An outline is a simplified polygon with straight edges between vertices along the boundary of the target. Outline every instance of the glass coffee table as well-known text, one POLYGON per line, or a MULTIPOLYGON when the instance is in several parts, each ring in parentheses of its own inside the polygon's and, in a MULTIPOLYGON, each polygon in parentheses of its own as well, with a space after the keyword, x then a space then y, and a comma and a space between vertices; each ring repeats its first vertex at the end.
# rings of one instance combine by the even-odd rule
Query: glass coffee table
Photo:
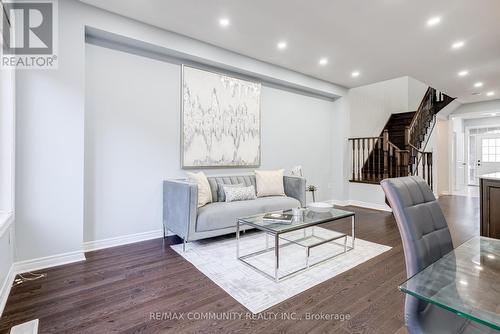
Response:
MULTIPOLYGON (((263 219, 264 214, 241 218, 237 220, 236 238, 237 242, 237 259, 267 277, 277 282, 294 275, 349 251, 354 249, 355 237, 355 212, 336 209, 332 209, 327 212, 315 212, 307 209, 302 217, 294 217, 292 224, 286 224, 270 222, 263 219), (280 249, 292 246, 304 249, 305 261, 304 265, 284 274, 280 274, 280 249), (265 232, 265 243, 263 247, 254 245, 249 253, 241 255, 241 239, 245 239, 240 236, 243 224, 265 232), (350 239, 349 244, 347 234, 321 228, 320 225, 341 220, 346 218, 351 218, 350 239), (316 261, 311 261, 311 250, 331 243, 335 247, 336 251, 316 261), (268 255, 274 252, 272 272, 263 270, 258 263, 251 260, 263 255, 268 255), (270 237, 272 242, 270 246, 270 237)), ((292 257, 288 262, 297 260, 292 257)), ((291 213, 290 210, 283 213, 291 213)))

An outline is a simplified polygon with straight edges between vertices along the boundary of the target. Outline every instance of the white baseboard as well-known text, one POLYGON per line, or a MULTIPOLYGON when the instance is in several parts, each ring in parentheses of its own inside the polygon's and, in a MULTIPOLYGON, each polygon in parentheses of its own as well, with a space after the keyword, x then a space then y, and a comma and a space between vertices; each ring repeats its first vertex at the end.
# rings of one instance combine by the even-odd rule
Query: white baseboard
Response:
POLYGON ((351 200, 349 201, 350 205, 355 206, 371 209, 375 210, 388 212, 392 212, 392 210, 388 205, 384 204, 372 203, 359 201, 353 200, 351 200))
MULTIPOLYGON (((163 229, 151 231, 116 237, 86 242, 82 245, 85 252, 88 252, 112 247, 134 243, 163 237, 163 229)), ((170 233, 167 235, 171 235, 170 233)))
POLYGON ((334 205, 339 206, 349 206, 349 201, 347 200, 328 200, 330 201, 326 201, 334 205))
POLYGON ((3 283, 0 292, 0 318, 2 314, 4 309, 7 302, 8 297, 15 278, 14 265, 11 265, 11 266, 3 283))
POLYGON ((336 200, 330 200, 329 202, 335 205, 342 206, 355 206, 370 209, 381 211, 390 212, 392 212, 392 210, 388 205, 384 204, 373 203, 365 202, 354 200, 342 200, 344 201, 336 200))
POLYGON ((76 251, 60 254, 29 260, 17 262, 14 263, 14 268, 15 274, 30 272, 36 271, 53 267, 72 263, 76 262, 85 261, 86 259, 83 251, 76 251))

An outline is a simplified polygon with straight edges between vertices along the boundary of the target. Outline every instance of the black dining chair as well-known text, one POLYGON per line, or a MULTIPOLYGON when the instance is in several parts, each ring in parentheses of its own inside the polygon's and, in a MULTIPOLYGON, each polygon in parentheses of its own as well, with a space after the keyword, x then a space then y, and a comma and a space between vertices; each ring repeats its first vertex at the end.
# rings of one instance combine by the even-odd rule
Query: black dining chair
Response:
MULTIPOLYGON (((440 207, 432 191, 424 180, 419 177, 411 176, 406 177, 382 180, 381 185, 394 215, 402 240, 408 279, 453 250, 453 244, 446 220, 440 207)), ((493 329, 468 320, 442 308, 407 295, 405 302, 405 322, 410 334, 470 334, 499 333, 493 329)))

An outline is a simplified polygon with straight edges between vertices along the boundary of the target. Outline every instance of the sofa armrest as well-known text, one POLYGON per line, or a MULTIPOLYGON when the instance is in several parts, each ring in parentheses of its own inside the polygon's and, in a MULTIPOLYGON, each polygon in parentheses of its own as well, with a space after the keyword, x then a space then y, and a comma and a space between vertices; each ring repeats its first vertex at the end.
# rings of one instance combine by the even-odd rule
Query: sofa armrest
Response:
POLYGON ((284 186, 285 194, 290 197, 297 199, 301 204, 302 208, 306 206, 306 179, 302 177, 292 176, 284 176, 284 186))
POLYGON ((180 180, 167 180, 163 182, 163 225, 165 229, 169 230, 185 240, 189 240, 189 234, 194 228, 197 217, 198 193, 197 185, 198 184, 180 180))

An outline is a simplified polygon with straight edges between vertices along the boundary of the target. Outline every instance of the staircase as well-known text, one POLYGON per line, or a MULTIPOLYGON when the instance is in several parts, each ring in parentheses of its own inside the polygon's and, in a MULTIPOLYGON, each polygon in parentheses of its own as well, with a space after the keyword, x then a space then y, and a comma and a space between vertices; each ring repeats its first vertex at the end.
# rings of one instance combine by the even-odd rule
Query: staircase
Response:
POLYGON ((432 152, 425 152, 428 140, 436 123, 436 115, 454 99, 429 87, 417 111, 396 114, 392 114, 379 137, 362 137, 349 139, 352 155, 352 172, 350 182, 377 184, 383 179, 393 177, 399 177, 411 175, 421 175, 432 188, 433 180, 432 167, 433 163, 432 152))

